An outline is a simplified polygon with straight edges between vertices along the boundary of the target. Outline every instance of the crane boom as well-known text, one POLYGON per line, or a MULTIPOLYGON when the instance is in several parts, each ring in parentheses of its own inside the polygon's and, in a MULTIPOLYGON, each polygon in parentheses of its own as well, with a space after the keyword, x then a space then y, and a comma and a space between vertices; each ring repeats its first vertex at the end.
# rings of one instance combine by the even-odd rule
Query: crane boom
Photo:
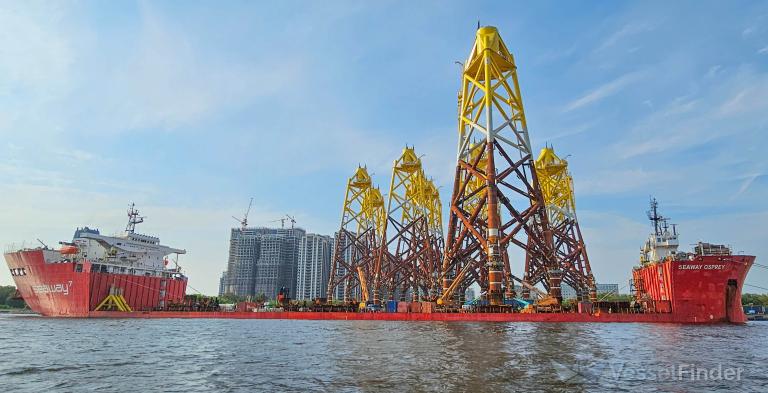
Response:
POLYGON ((241 231, 244 231, 247 227, 248 223, 248 219, 249 213, 251 209, 253 201, 253 198, 250 198, 249 204, 247 209, 243 217, 241 218, 237 218, 239 217, 232 216, 232 218, 239 222, 241 225, 241 231))

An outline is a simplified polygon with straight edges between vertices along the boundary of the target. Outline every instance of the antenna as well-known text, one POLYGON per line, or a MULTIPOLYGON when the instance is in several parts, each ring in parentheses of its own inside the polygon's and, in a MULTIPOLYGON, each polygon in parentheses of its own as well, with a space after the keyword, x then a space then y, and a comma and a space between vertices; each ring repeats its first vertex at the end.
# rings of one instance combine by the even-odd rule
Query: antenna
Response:
POLYGON ((651 197, 650 202, 650 209, 647 213, 649 220, 652 221, 654 228, 654 233, 657 237, 661 235, 660 230, 660 223, 664 218, 658 214, 658 204, 657 200, 653 197, 651 197))
POLYGON ((43 245, 44 249, 48 249, 47 243, 46 245, 42 240, 41 241, 38 237, 36 240, 41 244, 43 245))
POLYGON ((145 216, 139 216, 139 211, 135 209, 135 205, 132 201, 127 212, 129 219, 128 223, 126 227, 126 233, 134 233, 136 224, 143 223, 145 216))
POLYGON ((242 218, 238 218, 234 216, 231 217, 241 224, 241 232, 245 230, 247 227, 248 221, 248 217, 250 210, 252 206, 253 198, 250 198, 249 204, 247 209, 243 217, 242 218))
POLYGON ((176 273, 181 271, 181 267, 180 267, 178 262, 179 258, 179 254, 175 254, 174 262, 175 266, 176 273))

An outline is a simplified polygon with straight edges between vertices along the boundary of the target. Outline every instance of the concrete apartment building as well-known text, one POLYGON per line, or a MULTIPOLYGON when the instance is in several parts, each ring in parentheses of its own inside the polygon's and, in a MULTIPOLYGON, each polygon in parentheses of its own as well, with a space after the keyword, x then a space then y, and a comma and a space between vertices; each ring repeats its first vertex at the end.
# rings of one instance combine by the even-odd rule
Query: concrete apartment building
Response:
POLYGON ((328 236, 309 233, 301 239, 299 246, 299 251, 297 277, 295 299, 302 300, 312 300, 316 298, 325 298, 327 295, 327 287, 329 279, 329 274, 333 249, 334 239, 328 236))
POLYGON ((255 296, 262 293, 269 299, 275 299, 280 288, 285 287, 289 289, 289 298, 301 300, 310 300, 320 297, 326 297, 334 239, 329 236, 307 233, 302 228, 233 228, 231 232, 228 264, 220 279, 219 295, 230 294, 241 296, 255 296))
POLYGON ((221 281, 223 285, 219 292, 223 294, 232 294, 240 296, 253 296, 263 293, 267 298, 274 299, 281 287, 289 288, 291 298, 296 294, 296 282, 300 242, 307 235, 302 228, 245 228, 233 228, 231 232, 228 264, 221 281))

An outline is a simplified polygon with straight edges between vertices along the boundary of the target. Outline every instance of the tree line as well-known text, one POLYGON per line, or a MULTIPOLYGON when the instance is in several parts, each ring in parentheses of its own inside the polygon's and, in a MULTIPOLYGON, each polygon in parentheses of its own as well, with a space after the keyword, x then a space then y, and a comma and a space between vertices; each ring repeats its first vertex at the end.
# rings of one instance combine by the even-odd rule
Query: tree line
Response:
POLYGON ((16 288, 13 286, 0 286, 0 309, 7 309, 11 308, 18 309, 25 308, 26 304, 22 299, 14 299, 16 291, 16 288))
POLYGON ((742 294, 742 304, 745 305, 751 305, 749 304, 768 306, 768 294, 748 294, 742 294))

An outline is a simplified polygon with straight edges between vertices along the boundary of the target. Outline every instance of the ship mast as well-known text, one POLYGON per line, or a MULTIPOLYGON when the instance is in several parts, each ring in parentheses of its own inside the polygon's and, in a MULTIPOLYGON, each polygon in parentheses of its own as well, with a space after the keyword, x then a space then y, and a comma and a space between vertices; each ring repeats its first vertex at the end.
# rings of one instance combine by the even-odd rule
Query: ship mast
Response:
POLYGON ((139 211, 135 209, 135 204, 132 202, 129 207, 127 214, 128 214, 129 220, 126 229, 126 233, 134 233, 136 224, 142 223, 145 217, 139 215, 139 211))
POLYGON ((667 219, 662 216, 658 214, 658 203, 655 197, 651 197, 650 204, 650 209, 647 213, 649 219, 653 222, 654 230, 654 234, 657 236, 661 236, 662 232, 661 230, 662 222, 666 224, 667 219))

